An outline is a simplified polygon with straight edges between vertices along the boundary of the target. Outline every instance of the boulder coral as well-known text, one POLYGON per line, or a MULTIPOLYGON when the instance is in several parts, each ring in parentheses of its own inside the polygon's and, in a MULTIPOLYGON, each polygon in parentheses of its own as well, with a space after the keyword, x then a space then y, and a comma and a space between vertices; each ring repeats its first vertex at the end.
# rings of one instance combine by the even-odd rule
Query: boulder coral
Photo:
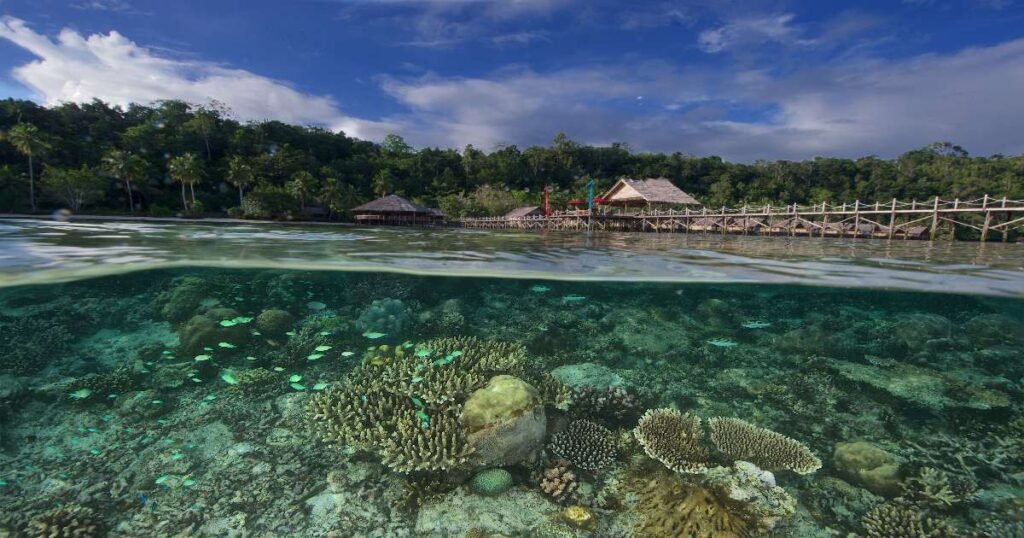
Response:
POLYGON ((240 315, 235 310, 226 308, 217 308, 192 317, 178 329, 180 348, 186 353, 198 353, 205 348, 216 348, 221 341, 240 347, 250 339, 249 329, 243 324, 223 326, 222 321, 236 318, 240 315))
POLYGON ((471 460, 477 465, 508 465, 531 459, 542 448, 547 422, 543 402, 538 391, 530 384, 517 377, 506 375, 492 377, 485 386, 472 393, 467 400, 459 418, 468 435, 467 439, 474 452, 471 460))
POLYGON ((860 486, 878 495, 893 497, 901 492, 900 462, 894 455, 867 441, 839 442, 835 447, 833 454, 833 464, 838 474, 853 484, 860 486))
POLYGON ((279 309, 268 309, 257 315, 254 322, 257 329, 269 336, 281 336, 293 329, 297 321, 295 317, 287 311, 279 309))

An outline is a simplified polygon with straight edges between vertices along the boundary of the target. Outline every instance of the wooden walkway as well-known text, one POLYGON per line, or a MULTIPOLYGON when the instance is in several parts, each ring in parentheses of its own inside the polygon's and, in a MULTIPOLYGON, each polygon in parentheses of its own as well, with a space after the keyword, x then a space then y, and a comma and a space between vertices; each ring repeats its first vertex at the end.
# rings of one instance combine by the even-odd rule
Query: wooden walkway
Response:
POLYGON ((1024 200, 996 199, 986 196, 975 200, 945 200, 937 197, 926 202, 893 200, 885 203, 866 204, 858 201, 851 204, 836 205, 825 203, 808 206, 792 205, 781 207, 772 206, 690 210, 645 210, 634 213, 618 213, 613 210, 575 210, 555 212, 551 215, 511 219, 503 217, 474 218, 457 221, 456 225, 469 228, 628 231, 655 232, 879 238, 892 239, 954 239, 958 233, 976 235, 983 241, 994 239, 1009 240, 1011 230, 1024 231, 1024 200))

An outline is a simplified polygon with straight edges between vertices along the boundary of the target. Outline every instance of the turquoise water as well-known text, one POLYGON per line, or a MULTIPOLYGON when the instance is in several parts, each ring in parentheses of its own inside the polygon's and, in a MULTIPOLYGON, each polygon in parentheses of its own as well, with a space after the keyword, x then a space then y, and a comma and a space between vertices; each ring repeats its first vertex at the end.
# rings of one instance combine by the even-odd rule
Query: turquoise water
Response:
POLYGON ((1024 385, 1024 248, 1016 245, 697 236, 516 234, 322 227, 0 221, 0 535, 171 536, 1003 536, 1024 536, 1024 418, 1020 404, 1024 385))

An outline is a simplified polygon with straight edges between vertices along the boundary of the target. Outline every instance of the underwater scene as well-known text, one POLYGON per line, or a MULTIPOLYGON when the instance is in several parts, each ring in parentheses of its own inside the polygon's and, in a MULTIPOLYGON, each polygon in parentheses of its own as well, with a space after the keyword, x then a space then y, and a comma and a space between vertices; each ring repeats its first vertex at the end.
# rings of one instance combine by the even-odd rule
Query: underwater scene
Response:
POLYGON ((0 536, 629 537, 865 536, 870 537, 1024 537, 1024 359, 1024 302, 1018 298, 787 285, 555 280, 421 276, 378 272, 178 267, 0 289, 0 536))

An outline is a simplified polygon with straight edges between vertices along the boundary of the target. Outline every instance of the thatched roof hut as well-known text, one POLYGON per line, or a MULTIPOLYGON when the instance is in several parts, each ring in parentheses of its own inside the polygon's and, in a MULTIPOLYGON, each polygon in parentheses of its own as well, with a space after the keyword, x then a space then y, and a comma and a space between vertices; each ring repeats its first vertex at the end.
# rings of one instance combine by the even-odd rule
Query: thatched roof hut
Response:
POLYGON ((353 208, 352 212, 357 223, 370 224, 407 225, 419 225, 434 224, 443 220, 443 216, 437 209, 429 208, 414 203, 400 196, 392 194, 353 208))
POLYGON ((538 206, 528 206, 524 207, 521 207, 514 209, 506 214, 503 218, 510 219, 520 219, 528 217, 542 216, 544 213, 543 209, 538 206))
POLYGON ((607 204, 624 206, 679 205, 698 205, 699 203, 695 198, 678 188, 666 178, 660 178, 640 180, 627 178, 621 178, 603 197, 607 204))

